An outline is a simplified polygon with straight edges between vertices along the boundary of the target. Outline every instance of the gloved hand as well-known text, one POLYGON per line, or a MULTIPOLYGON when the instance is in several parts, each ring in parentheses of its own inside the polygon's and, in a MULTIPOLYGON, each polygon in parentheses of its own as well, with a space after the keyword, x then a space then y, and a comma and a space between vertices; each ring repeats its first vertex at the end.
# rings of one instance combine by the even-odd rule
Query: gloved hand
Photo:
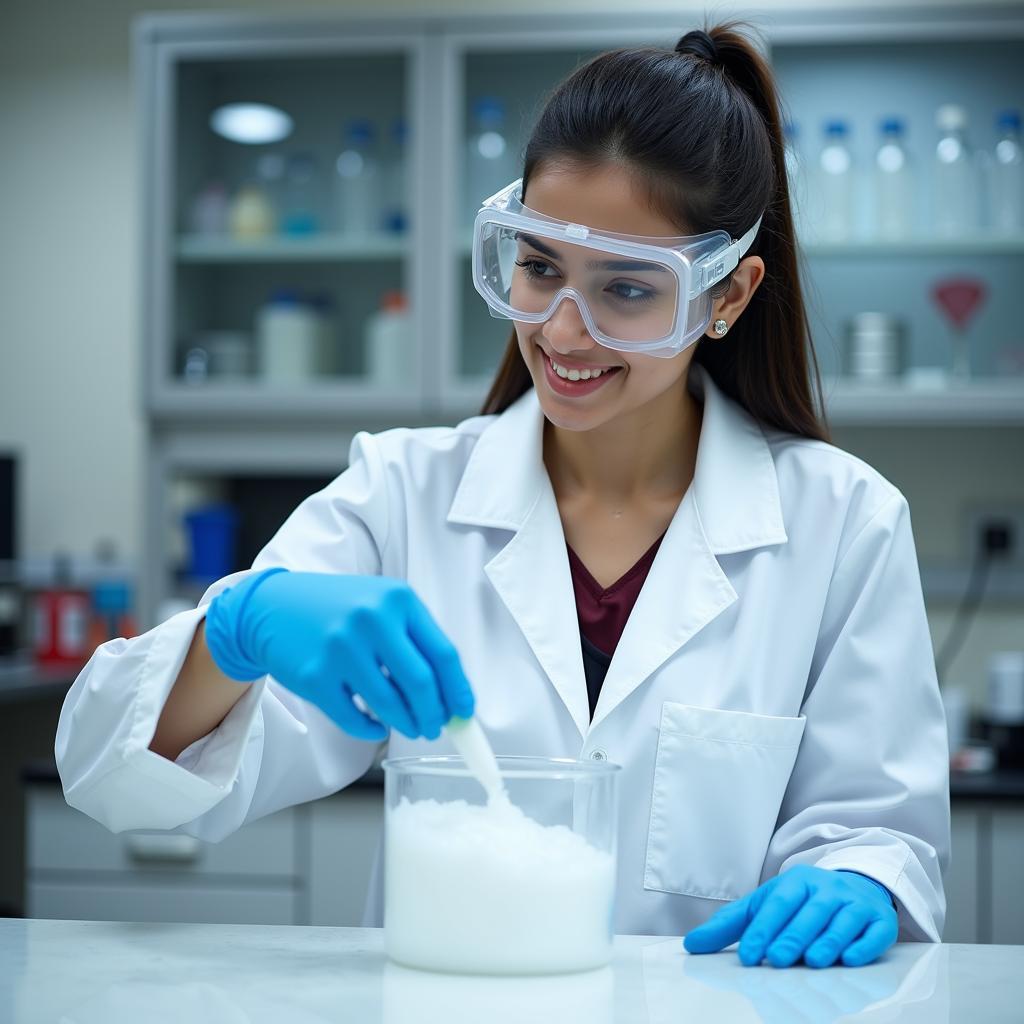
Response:
POLYGON ((288 689, 317 706, 346 732, 359 738, 378 741, 386 738, 390 726, 407 736, 435 739, 451 716, 472 717, 475 699, 455 649, 407 583, 388 577, 299 572, 273 568, 251 575, 215 596, 206 613, 206 641, 214 661, 225 674, 239 681, 254 680, 268 673, 288 689), (370 717, 352 702, 357 694, 377 718, 370 717))
POLYGON ((684 948, 691 953, 715 952, 739 940, 738 956, 745 966, 759 965, 765 956, 774 967, 790 966, 802 957, 810 967, 827 967, 840 958, 845 966, 861 966, 875 960, 898 939, 898 917, 888 890, 878 882, 855 872, 796 865, 725 907, 684 938, 684 948))

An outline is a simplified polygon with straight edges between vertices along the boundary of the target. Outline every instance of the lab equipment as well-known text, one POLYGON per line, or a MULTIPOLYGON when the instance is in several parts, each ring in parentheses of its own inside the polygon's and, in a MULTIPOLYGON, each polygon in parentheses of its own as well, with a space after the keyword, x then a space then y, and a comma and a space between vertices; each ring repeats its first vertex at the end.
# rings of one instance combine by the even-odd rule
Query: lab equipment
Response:
POLYGON ((386 577, 288 571, 277 567, 254 573, 214 597, 207 614, 206 636, 211 654, 225 675, 240 680, 254 680, 268 674, 322 711, 348 733, 361 739, 383 740, 391 727, 410 737, 438 738, 442 726, 455 714, 468 719, 474 712, 474 696, 453 648, 411 588, 404 582, 386 577), (372 718, 356 705, 356 700, 373 713, 372 718))
POLYGON ((914 179, 905 143, 905 122, 899 118, 891 117, 883 120, 880 126, 882 140, 875 154, 873 183, 874 213, 874 232, 877 238, 889 241, 902 241, 911 238, 913 223, 914 179))
POLYGON ((1022 155, 1021 122, 1020 112, 1008 109, 997 116, 997 127, 1000 137, 995 147, 991 168, 991 229, 997 235, 1007 237, 1017 236, 1024 232, 1024 159, 1022 155))
POLYGON ((207 354, 207 376, 225 379, 236 379, 249 377, 252 371, 253 339, 247 332, 232 330, 210 330, 197 336, 197 347, 204 349, 207 354))
POLYGON ((766 956, 773 967, 791 966, 802 957, 810 967, 825 967, 840 959, 847 966, 859 966, 872 962, 896 941, 899 925, 890 892, 876 880, 854 871, 826 869, 799 863, 771 879, 742 898, 720 909, 712 918, 687 934, 683 943, 689 953, 711 953, 739 941, 738 957, 745 966, 759 965, 766 956))
POLYGON ((286 161, 281 203, 281 230, 285 235, 303 237, 317 232, 321 229, 316 158, 310 152, 298 152, 290 155, 286 161))
POLYGON ((403 234, 408 228, 408 191, 407 168, 408 124, 405 118, 398 117, 392 122, 390 131, 389 148, 382 166, 382 204, 381 227, 386 232, 394 234, 403 234))
POLYGON ((272 293, 268 302, 257 311, 255 327, 257 346, 259 373, 266 382, 281 385, 293 385, 308 381, 317 375, 320 325, 316 314, 295 289, 279 288, 272 293))
POLYGON ((88 639, 87 646, 90 651, 108 640, 119 637, 129 638, 137 635, 138 629, 132 611, 132 588, 130 579, 124 569, 118 566, 116 545, 108 538, 97 543, 96 556, 98 565, 91 590, 91 614, 87 633, 88 639))
POLYGON ((70 556, 64 552, 54 554, 51 580, 37 590, 33 598, 33 654, 35 666, 45 671, 79 670, 89 654, 87 632, 90 610, 89 590, 74 581, 70 556))
POLYGON ((990 721, 999 722, 1004 724, 1024 726, 1024 651, 1002 651, 992 653, 989 658, 988 667, 987 715, 990 721))
POLYGON ((549 217, 522 205, 522 179, 518 179, 487 200, 478 213, 474 227, 472 262, 474 286, 487 303, 492 317, 539 323, 549 319, 566 296, 576 302, 590 335, 607 348, 670 358, 699 338, 710 322, 712 303, 709 289, 733 270, 755 239, 762 217, 737 241, 721 230, 690 236, 647 237, 596 230, 549 217), (628 278, 621 277, 628 264, 628 278))
POLYGON ((930 290, 931 297, 950 324, 953 330, 952 353, 952 375, 962 382, 970 378, 970 355, 967 337, 968 325, 987 294, 988 288, 983 280, 967 277, 952 277, 935 282, 930 290))
POLYGON ((189 558, 185 575, 189 582, 204 586, 235 571, 235 549, 238 525, 238 513, 232 505, 213 502, 189 510, 183 517, 188 536, 188 546, 189 558))
POLYGON ((350 122, 345 131, 345 145, 335 162, 336 226, 345 235, 363 237, 378 230, 380 217, 380 172, 376 149, 376 139, 374 127, 370 119, 360 118, 350 122))
POLYGON ((842 242, 850 240, 854 233, 855 209, 855 187, 853 157, 848 143, 849 127, 846 121, 837 119, 825 122, 825 141, 818 158, 817 173, 818 190, 821 201, 820 219, 816 234, 820 240, 830 242, 842 242))
POLYGON ((505 102, 495 96, 480 96, 473 103, 471 129, 466 141, 465 175, 466 200, 463 209, 467 225, 472 226, 475 212, 486 197, 494 194, 520 173, 517 155, 513 151, 505 134, 506 112, 505 102))
POLYGON ((955 104, 947 104, 937 108, 936 123, 940 133, 934 156, 934 198, 932 216, 933 233, 938 237, 946 239, 975 235, 979 227, 979 197, 980 191, 975 158, 967 137, 967 114, 963 107, 955 104))
POLYGON ((404 292, 392 289, 382 296, 380 309, 368 318, 365 339, 365 364, 367 377, 374 383, 383 387, 400 387, 414 380, 416 363, 411 334, 412 325, 404 292))
POLYGON ((275 221, 273 207, 263 188, 258 183, 251 181, 242 184, 230 205, 228 213, 228 224, 230 235, 237 240, 248 241, 261 239, 272 235, 275 230, 275 221))
POLYGON ((193 233, 203 236, 221 236, 227 232, 229 205, 227 191, 223 183, 219 181, 211 181, 194 197, 189 213, 189 228, 193 233))
POLYGON ((460 973, 511 974, 555 973, 593 969, 605 965, 610 958, 614 905, 619 767, 613 763, 504 755, 496 759, 508 797, 481 803, 480 787, 462 757, 438 756, 385 759, 385 947, 391 959, 406 966, 460 973))
POLYGON ((906 362, 905 348, 906 326, 904 321, 889 314, 878 312, 862 312, 851 318, 846 325, 846 374, 856 380, 871 382, 898 377, 903 372, 906 362))
POLYGON ((444 726, 444 731, 464 760, 467 766, 484 788, 490 801, 504 796, 504 789, 498 765, 491 747, 477 717, 466 719, 454 717, 444 726))

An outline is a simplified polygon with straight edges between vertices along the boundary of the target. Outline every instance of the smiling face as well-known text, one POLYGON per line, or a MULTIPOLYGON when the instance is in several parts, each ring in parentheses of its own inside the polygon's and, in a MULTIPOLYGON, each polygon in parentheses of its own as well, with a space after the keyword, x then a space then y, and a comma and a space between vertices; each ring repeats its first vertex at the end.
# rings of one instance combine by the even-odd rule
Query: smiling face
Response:
MULTIPOLYGON (((624 416, 654 404, 677 402, 685 387, 686 372, 697 346, 691 345, 672 358, 626 353, 603 347, 590 335, 575 301, 565 298, 547 321, 537 325, 514 320, 519 347, 529 370, 545 416, 557 426, 573 430, 589 430, 624 416), (605 371, 589 380, 566 381, 559 373, 605 371)), ((524 203, 531 209, 551 217, 610 232, 649 236, 679 236, 679 227, 652 210, 626 170, 612 163, 598 169, 583 171, 569 165, 546 167, 530 178, 524 203)), ((652 290, 652 274, 602 271, 599 278, 577 277, 583 247, 562 246, 557 260, 551 253, 560 249, 557 243, 543 243, 540 249, 521 238, 517 259, 523 275, 520 287, 553 292, 566 283, 566 275, 586 293, 592 306, 601 299, 621 317, 637 315, 622 312, 626 304, 639 300, 652 290)), ((649 302, 644 316, 651 317, 649 302)))

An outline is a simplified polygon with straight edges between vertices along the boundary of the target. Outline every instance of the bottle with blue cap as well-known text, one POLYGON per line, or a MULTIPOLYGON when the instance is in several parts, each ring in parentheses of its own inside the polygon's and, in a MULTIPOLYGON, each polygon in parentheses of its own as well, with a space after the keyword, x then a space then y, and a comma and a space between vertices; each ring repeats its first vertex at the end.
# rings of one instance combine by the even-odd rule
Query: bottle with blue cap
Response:
POLYGON ((381 203, 379 192, 380 172, 375 127, 368 118, 357 118, 349 121, 344 130, 344 145, 335 162, 335 213, 337 230, 350 237, 363 238, 377 232, 380 223, 381 203))
POLYGON ((1024 157, 1022 157, 1021 116, 1018 110, 1006 110, 1000 112, 996 117, 997 141, 991 163, 991 225, 994 235, 1005 237, 1018 237, 1024 234, 1024 157))
POLYGON ((933 231, 937 238, 957 240, 976 235, 979 227, 980 184, 975 155, 967 137, 968 118, 966 110, 958 104, 945 104, 936 111, 936 123, 940 136, 935 148, 932 221, 933 231))
POLYGON ((822 203, 819 231, 821 240, 831 242, 844 242, 852 239, 854 230, 855 206, 855 188, 853 156, 848 142, 850 131, 846 120, 835 119, 826 122, 824 128, 825 138, 818 162, 819 191, 822 203))
POLYGON ((876 238, 888 241, 904 241, 911 237, 913 230, 913 204, 914 200, 913 173, 905 144, 905 125, 902 119, 895 117, 887 117, 880 123, 881 141, 874 158, 874 186, 873 190, 874 232, 876 238))
POLYGON ((479 96, 472 104, 471 129, 467 139, 465 167, 465 192, 462 205, 465 226, 471 226, 482 202, 519 176, 518 157, 511 147, 506 131, 506 108, 504 102, 496 96, 479 96))

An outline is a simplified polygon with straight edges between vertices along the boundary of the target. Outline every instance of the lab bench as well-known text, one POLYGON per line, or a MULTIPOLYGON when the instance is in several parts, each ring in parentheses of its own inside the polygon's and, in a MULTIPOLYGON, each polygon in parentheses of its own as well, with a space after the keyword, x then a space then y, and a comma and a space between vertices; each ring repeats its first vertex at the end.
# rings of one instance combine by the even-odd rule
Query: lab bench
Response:
MULTIPOLYGON (((49 918, 333 925, 359 925, 383 817, 383 773, 377 767, 338 794, 285 810, 250 823, 217 845, 174 834, 114 834, 65 803, 53 763, 38 763, 25 769, 27 851, 26 904, 28 917, 49 918)), ((1024 943, 1024 772, 1001 771, 982 774, 952 773, 952 864, 945 880, 948 908, 944 937, 949 942, 1024 943)))
POLYGON ((616 936, 611 965, 595 971, 538 977, 459 976, 406 969, 385 959, 383 931, 376 929, 0 920, 0 1016, 14 1024, 59 1020, 87 1024, 135 1024, 136 1020, 319 1024, 342 1019, 371 1024, 523 1024, 652 1024, 687 1020, 725 1022, 752 1021, 786 1024, 804 1021, 898 1020, 931 1024, 979 1020, 991 1024, 1019 1021, 1024 972, 1024 947, 899 943, 874 963, 861 968, 742 967, 734 950, 704 955, 686 955, 678 937, 616 936))

